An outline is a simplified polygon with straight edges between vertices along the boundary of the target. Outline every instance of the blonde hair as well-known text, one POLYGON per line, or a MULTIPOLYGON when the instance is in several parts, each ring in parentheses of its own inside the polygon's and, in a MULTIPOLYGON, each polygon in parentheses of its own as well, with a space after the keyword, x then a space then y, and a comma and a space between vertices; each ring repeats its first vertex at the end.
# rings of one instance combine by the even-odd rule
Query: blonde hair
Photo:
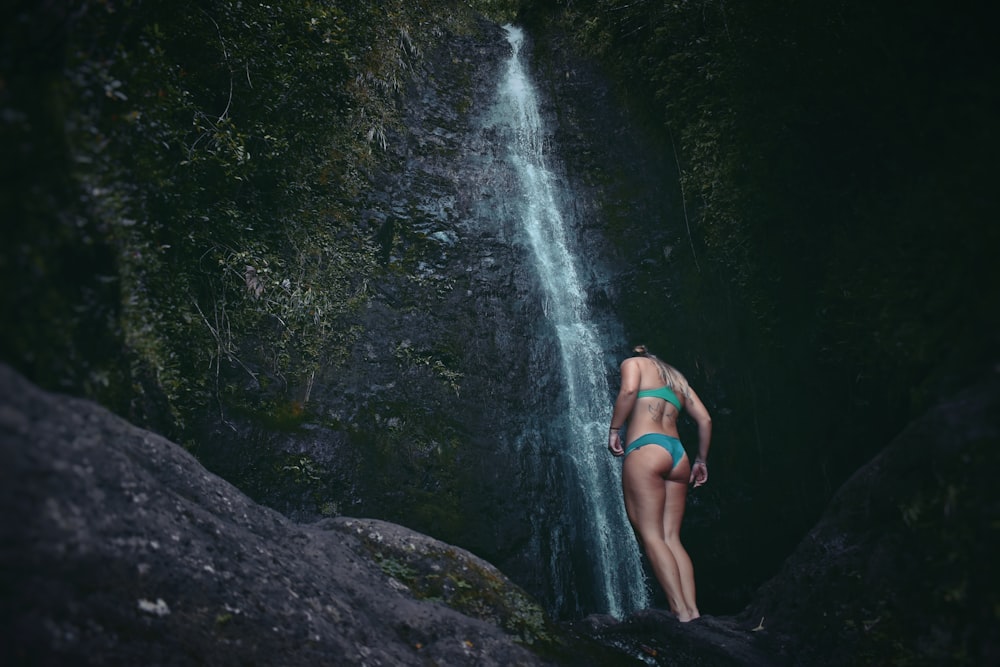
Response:
POLYGON ((665 385, 669 386, 676 393, 680 393, 689 399, 689 385, 683 374, 675 368, 655 355, 651 353, 645 345, 640 344, 633 347, 633 353, 637 356, 641 356, 651 360, 657 367, 660 376, 665 385))

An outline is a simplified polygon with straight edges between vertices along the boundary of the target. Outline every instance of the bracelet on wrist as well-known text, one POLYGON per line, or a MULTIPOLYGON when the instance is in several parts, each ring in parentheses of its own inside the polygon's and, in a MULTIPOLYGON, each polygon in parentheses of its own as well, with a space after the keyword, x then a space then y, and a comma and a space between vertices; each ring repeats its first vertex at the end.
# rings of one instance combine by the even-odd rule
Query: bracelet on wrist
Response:
POLYGON ((617 431, 621 429, 622 428, 621 426, 617 427, 611 426, 609 430, 612 431, 617 431))

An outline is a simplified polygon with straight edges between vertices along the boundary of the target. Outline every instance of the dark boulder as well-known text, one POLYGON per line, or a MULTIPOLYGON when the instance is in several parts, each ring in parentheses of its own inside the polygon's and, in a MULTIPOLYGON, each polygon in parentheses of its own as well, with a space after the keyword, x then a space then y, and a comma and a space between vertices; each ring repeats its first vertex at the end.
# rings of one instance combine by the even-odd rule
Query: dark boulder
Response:
POLYGON ((782 664, 780 655, 772 652, 774 647, 753 628, 732 617, 716 617, 705 615, 695 621, 683 624, 667 611, 658 609, 649 609, 636 612, 620 623, 610 616, 594 615, 570 624, 570 628, 609 647, 613 647, 649 665, 695 667, 775 667, 782 664))
POLYGON ((203 468, 187 451, 163 438, 133 426, 91 402, 47 394, 0 365, 0 481, 3 523, 0 538, 1 662, 6 665, 100 664, 105 665, 296 665, 351 664, 531 665, 569 659, 572 650, 549 624, 539 606, 489 564, 460 549, 386 522, 341 518, 301 525, 255 503, 228 483, 203 468))
POLYGON ((1000 494, 996 493, 1000 470, 1000 366, 987 373, 985 380, 945 400, 913 423, 837 491, 821 519, 771 581, 762 586, 739 619, 745 627, 760 626, 760 635, 792 664, 811 665, 884 664, 905 665, 1000 665, 1000 617, 997 606, 1000 584, 995 562, 1000 540, 1000 494))

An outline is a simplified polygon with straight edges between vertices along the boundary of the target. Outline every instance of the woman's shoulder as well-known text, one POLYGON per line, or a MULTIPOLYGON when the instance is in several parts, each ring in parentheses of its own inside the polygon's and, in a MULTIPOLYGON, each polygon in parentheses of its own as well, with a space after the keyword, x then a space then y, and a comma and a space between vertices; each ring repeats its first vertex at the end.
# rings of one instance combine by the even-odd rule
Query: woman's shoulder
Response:
POLYGON ((629 369, 641 372, 645 369, 648 368, 651 361, 642 357, 630 357, 621 362, 621 369, 629 369))
POLYGON ((641 358, 637 357, 628 357, 621 362, 620 367, 624 369, 630 367, 637 367, 639 363, 641 358))

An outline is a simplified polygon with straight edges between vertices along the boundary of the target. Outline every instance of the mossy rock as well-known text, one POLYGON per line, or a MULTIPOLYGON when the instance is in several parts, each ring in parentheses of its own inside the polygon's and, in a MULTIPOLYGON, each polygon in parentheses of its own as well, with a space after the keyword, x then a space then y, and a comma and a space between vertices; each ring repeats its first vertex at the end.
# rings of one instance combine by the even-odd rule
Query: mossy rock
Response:
POLYGON ((491 564, 462 549, 397 525, 372 519, 337 518, 329 521, 330 527, 357 535, 369 553, 365 555, 377 561, 386 575, 395 581, 398 587, 405 587, 416 599, 437 601, 466 615, 495 624, 527 645, 558 643, 557 631, 539 604, 491 564))

